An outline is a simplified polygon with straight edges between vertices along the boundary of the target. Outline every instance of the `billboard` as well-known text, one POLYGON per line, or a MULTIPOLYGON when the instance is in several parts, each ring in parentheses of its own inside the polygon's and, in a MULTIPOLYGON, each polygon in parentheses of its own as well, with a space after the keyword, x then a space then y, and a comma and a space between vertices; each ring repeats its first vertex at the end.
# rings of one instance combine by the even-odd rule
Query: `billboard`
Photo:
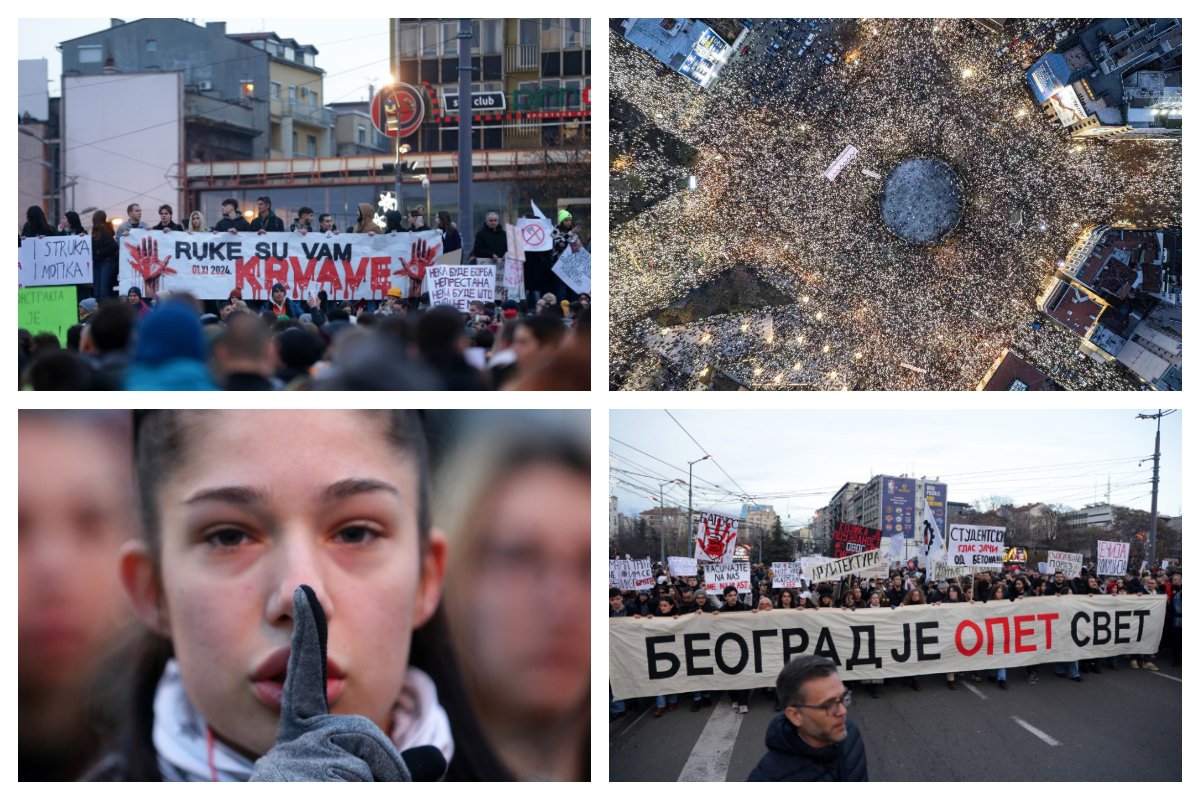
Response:
POLYGON ((947 524, 947 484, 925 481, 923 494, 925 501, 940 531, 945 532, 947 524))
POLYGON ((882 536, 891 536, 899 534, 908 539, 913 538, 915 531, 915 479, 880 475, 881 496, 882 536))

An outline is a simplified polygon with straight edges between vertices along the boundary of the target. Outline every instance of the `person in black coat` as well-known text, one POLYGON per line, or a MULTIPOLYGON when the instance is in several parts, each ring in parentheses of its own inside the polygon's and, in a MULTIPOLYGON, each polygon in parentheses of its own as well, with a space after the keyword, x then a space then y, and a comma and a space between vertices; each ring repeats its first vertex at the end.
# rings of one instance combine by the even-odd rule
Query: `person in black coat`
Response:
POLYGON ((747 778, 751 781, 868 781, 868 772, 865 746, 857 726, 847 715, 851 697, 837 674, 836 665, 827 658, 809 655, 793 659, 782 670, 777 680, 776 689, 784 709, 769 725, 766 738, 767 751, 747 778))
POLYGON ((498 212, 489 212, 485 217, 485 226, 479 230, 476 234, 472 251, 469 257, 480 259, 503 258, 507 252, 507 236, 504 228, 500 226, 500 220, 498 212))

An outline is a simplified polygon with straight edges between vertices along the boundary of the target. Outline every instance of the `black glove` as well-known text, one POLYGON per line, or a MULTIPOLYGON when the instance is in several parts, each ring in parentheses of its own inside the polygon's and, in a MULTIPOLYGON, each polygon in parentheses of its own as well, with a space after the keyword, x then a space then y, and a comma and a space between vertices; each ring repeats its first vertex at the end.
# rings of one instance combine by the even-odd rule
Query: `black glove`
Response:
POLYGON ((250 781, 413 781, 405 760, 387 735, 371 721, 359 715, 329 715, 326 691, 327 655, 327 622, 314 590, 303 584, 294 593, 294 629, 281 706, 281 713, 276 745, 255 763, 250 781))

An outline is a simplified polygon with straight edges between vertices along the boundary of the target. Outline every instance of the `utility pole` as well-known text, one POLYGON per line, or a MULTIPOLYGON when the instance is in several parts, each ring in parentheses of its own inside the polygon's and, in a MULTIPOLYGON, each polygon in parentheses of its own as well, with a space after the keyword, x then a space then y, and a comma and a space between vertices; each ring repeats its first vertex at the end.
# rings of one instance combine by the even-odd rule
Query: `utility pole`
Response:
POLYGON ((1155 558, 1159 477, 1161 417, 1173 413, 1174 409, 1165 411, 1160 409, 1156 414, 1138 414, 1136 419, 1154 419, 1156 423, 1155 448, 1153 458, 1151 517, 1147 548, 1147 562, 1150 569, 1154 570, 1155 558))
POLYGON ((692 519, 692 473, 694 464, 710 459, 711 455, 706 455, 701 458, 694 461, 689 461, 688 498, 688 513, 686 523, 687 541, 690 541, 692 533, 691 525, 692 519))
POLYGON ((473 114, 471 48, 472 32, 470 19, 460 19, 460 27, 457 37, 459 41, 459 119, 458 142, 459 196, 459 227, 464 247, 469 247, 474 240, 473 234, 472 199, 471 193, 473 174, 472 130, 471 122, 473 114))
POLYGON ((659 481, 660 517, 660 563, 666 564, 665 547, 665 527, 664 514, 665 510, 663 496, 664 485, 679 484, 683 482, 679 479, 674 479, 667 481, 659 481))

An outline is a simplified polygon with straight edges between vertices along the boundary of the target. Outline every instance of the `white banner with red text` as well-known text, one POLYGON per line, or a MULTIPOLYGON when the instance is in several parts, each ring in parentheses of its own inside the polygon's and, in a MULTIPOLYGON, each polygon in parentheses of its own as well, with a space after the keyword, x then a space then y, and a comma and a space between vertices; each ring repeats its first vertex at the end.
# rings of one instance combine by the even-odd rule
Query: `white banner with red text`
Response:
POLYGON ((239 289, 244 300, 268 300, 273 285, 282 282, 292 300, 303 300, 323 289, 331 300, 382 299, 394 285, 407 297, 418 290, 428 268, 436 263, 442 247, 440 232, 377 234, 266 233, 262 235, 243 233, 189 233, 133 230, 120 241, 119 285, 122 295, 135 286, 145 294, 186 292, 200 299, 226 299, 232 290, 239 289))
POLYGON ((1162 632, 1165 609, 1164 596, 1059 596, 984 603, 907 606, 891 609, 772 610, 754 613, 690 614, 676 618, 610 619, 610 681, 614 699, 709 690, 734 690, 773 685, 782 666, 793 657, 814 654, 832 658, 843 680, 912 676, 1155 652, 1162 632))

